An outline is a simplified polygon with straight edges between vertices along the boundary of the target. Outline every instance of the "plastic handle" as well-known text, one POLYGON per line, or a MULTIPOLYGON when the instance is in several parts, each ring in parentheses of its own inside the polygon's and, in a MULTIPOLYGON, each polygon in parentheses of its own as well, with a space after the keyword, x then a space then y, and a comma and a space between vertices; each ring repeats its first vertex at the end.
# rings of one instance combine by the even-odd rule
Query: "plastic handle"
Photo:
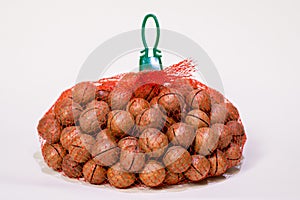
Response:
POLYGON ((152 17, 154 19, 156 26, 156 39, 153 49, 157 49, 158 43, 159 43, 160 33, 160 29, 157 17, 156 16, 152 14, 147 14, 149 15, 146 15, 143 21, 142 26, 142 39, 145 49, 149 48, 148 47, 146 40, 145 33, 145 27, 148 19, 152 17))
POLYGON ((160 33, 160 29, 158 21, 156 16, 152 14, 149 14, 145 16, 142 24, 142 41, 145 48, 145 49, 140 52, 144 55, 141 55, 140 58, 140 71, 147 70, 162 70, 161 54, 160 56, 161 51, 157 49, 158 43, 159 43, 160 33), (149 57, 149 50, 148 45, 146 41, 145 32, 145 28, 147 21, 149 18, 153 18, 155 22, 156 26, 156 40, 153 49, 153 56, 151 57, 149 57))

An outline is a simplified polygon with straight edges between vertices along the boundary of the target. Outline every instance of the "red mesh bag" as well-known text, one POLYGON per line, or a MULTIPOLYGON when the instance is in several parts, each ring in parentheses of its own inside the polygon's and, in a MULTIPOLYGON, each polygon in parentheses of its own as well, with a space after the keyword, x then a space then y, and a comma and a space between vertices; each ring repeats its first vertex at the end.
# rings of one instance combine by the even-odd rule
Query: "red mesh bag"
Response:
POLYGON ((158 187, 191 182, 198 182, 210 177, 219 176, 223 174, 229 169, 240 164, 246 136, 237 108, 219 92, 194 79, 192 75, 196 69, 190 60, 185 60, 177 64, 160 71, 146 71, 135 73, 128 73, 109 78, 104 78, 94 82, 82 82, 63 92, 59 98, 39 122, 37 129, 41 140, 43 157, 48 166, 66 176, 82 180, 94 184, 102 184, 107 183, 118 188, 125 188, 139 186, 158 187))

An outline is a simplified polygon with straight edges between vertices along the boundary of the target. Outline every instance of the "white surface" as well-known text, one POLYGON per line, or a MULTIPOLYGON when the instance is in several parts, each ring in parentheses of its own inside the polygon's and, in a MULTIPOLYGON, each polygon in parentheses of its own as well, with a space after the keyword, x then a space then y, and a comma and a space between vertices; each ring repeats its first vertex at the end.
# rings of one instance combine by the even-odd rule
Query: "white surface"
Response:
POLYGON ((1 105, 1 132, 0 199, 119 199, 186 199, 299 199, 299 142, 300 137, 298 128, 300 91, 299 84, 300 8, 299 1, 260 0, 194 1, 189 0, 179 1, 166 0, 162 1, 57 1, 23 1, 1 0, 0 5, 0 61, 1 71, 0 75, 1 105), (121 32, 139 28, 142 17, 149 12, 157 13, 162 27, 182 33, 193 39, 203 47, 215 63, 223 80, 227 97, 238 106, 248 135, 248 141, 245 148, 245 161, 240 172, 228 180, 212 185, 187 188, 176 191, 129 192, 106 188, 93 187, 71 182, 44 173, 33 156, 40 149, 36 130, 37 122, 60 94, 64 90, 73 85, 81 65, 92 50, 107 39, 121 32))

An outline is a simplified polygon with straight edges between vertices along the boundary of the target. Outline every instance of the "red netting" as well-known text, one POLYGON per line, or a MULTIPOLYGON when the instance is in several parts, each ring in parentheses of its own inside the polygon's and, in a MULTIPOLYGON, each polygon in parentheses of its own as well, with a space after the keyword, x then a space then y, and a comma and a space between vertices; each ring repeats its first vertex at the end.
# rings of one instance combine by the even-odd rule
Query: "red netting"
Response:
POLYGON ((191 60, 185 60, 160 71, 153 71, 121 74, 113 77, 100 79, 99 81, 80 83, 62 93, 56 102, 47 112, 39 122, 38 130, 42 143, 42 152, 44 159, 48 166, 72 178, 80 178, 93 184, 102 184, 108 182, 112 185, 119 188, 125 188, 135 185, 145 185, 151 187, 157 187, 190 182, 198 182, 210 177, 222 175, 230 168, 240 164, 243 148, 246 141, 246 135, 238 111, 235 106, 220 93, 192 77, 196 69, 191 60))

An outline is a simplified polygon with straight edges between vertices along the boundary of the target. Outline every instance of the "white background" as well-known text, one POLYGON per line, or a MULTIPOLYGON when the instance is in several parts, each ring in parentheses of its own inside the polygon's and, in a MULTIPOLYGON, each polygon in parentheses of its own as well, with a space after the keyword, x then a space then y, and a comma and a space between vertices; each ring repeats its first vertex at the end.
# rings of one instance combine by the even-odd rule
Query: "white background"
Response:
POLYGON ((247 0, 173 1, 169 0, 159 1, 143 1, 139 0, 107 1, 92 0, 80 1, 72 0, 68 1, 54 0, 49 1, 31 0, 26 1, 2 0, 0 4, 0 46, 1 134, 0 199, 168 199, 300 199, 299 188, 300 168, 299 155, 299 106, 300 94, 299 87, 300 59, 299 55, 300 39, 300 5, 298 0, 247 0), (202 46, 214 62, 222 78, 227 97, 238 106, 249 138, 245 148, 245 160, 240 172, 227 180, 215 184, 195 186, 176 190, 127 191, 103 187, 95 187, 71 182, 59 177, 42 172, 41 168, 34 156, 39 150, 39 145, 36 128, 38 121, 63 91, 73 85, 82 64, 90 53, 100 44, 114 35, 140 27, 143 16, 149 12, 153 12, 159 17, 161 27, 184 34, 202 46))

